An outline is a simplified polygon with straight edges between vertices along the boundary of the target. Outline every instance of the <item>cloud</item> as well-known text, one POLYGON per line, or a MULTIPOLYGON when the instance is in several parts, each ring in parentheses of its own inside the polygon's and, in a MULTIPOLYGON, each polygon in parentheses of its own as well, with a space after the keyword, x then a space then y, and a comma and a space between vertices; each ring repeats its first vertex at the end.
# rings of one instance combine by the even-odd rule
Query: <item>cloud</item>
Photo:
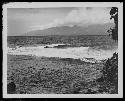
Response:
POLYGON ((53 22, 46 25, 40 26, 41 29, 50 28, 50 27, 63 26, 69 26, 71 27, 75 25, 82 26, 87 26, 93 24, 100 24, 112 22, 110 19, 110 13, 109 15, 110 8, 100 8, 102 7, 96 8, 87 7, 85 8, 79 8, 75 9, 68 13, 68 15, 63 18, 59 19, 55 19, 53 22))

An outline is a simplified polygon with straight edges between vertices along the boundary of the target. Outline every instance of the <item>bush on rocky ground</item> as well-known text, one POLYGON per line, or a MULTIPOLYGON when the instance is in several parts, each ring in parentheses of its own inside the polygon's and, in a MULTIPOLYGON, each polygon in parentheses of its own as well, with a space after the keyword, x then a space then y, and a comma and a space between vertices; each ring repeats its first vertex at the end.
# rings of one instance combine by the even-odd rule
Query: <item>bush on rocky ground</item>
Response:
POLYGON ((102 79, 104 79, 104 81, 102 81, 106 84, 104 85, 106 86, 102 87, 108 89, 108 93, 118 93, 118 53, 114 53, 112 57, 106 61, 106 63, 104 65, 103 71, 103 75, 102 79))

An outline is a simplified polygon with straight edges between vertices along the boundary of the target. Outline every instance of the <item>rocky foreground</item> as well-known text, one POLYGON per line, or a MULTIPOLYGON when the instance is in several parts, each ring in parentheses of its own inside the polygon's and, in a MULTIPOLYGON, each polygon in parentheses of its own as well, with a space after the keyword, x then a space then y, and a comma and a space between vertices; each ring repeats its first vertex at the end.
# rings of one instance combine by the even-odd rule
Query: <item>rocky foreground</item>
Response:
POLYGON ((105 82, 106 81, 102 78, 103 76, 103 70, 105 62, 106 61, 99 63, 89 63, 81 61, 78 60, 78 61, 71 59, 48 58, 44 57, 27 56, 23 55, 8 55, 7 66, 8 64, 7 71, 7 77, 8 89, 8 93, 23 94, 95 94, 112 93, 113 89, 114 90, 113 86, 108 87, 107 85, 111 85, 109 83, 105 82), (13 84, 10 83, 14 82, 13 83, 13 84), (12 86, 15 85, 14 87, 12 86))

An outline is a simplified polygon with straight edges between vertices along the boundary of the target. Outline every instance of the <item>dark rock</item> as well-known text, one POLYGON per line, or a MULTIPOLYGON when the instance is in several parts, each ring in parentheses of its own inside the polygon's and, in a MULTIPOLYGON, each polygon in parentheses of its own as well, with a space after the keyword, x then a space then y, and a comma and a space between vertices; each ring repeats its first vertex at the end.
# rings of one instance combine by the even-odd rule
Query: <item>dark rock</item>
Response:
POLYGON ((99 82, 103 82, 104 80, 104 78, 102 77, 100 78, 99 78, 95 81, 99 82))
POLYGON ((51 48, 49 46, 45 46, 44 48, 51 48))
POLYGON ((101 93, 104 91, 101 89, 98 90, 100 94, 101 93))
POLYGON ((20 94, 25 94, 25 92, 24 91, 20 91, 20 94))
POLYGON ((10 82, 12 83, 7 84, 7 93, 10 94, 14 94, 16 90, 16 86, 14 82, 10 82))
POLYGON ((57 45, 59 46, 54 46, 54 48, 65 48, 69 46, 67 45, 57 45))
POLYGON ((73 88, 72 94, 79 94, 80 92, 80 88, 75 88, 74 90, 73 88))

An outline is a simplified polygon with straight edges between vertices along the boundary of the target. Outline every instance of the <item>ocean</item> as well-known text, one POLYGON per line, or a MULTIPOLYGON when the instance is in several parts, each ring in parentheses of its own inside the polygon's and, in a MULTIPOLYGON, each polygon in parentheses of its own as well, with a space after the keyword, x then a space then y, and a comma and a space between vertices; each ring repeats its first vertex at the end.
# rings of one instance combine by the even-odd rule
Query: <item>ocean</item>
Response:
POLYGON ((113 53, 118 51, 118 44, 114 41, 107 35, 85 35, 63 36, 56 35, 52 36, 8 36, 7 38, 8 54, 15 55, 27 55, 41 57, 51 57, 66 58, 81 59, 82 61, 91 62, 96 62, 102 60, 108 59, 108 58, 112 57, 113 53))

